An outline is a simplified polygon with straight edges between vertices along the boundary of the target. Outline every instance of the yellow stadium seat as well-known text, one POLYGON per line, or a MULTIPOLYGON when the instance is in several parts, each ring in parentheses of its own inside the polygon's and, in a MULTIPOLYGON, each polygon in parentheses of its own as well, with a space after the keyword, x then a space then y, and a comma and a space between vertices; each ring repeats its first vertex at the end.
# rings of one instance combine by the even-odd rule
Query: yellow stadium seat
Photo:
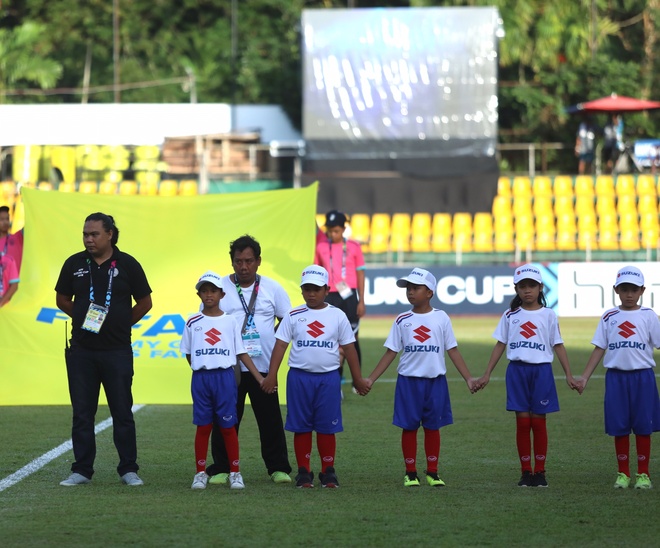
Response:
MULTIPOLYGON (((362 244, 366 244, 369 240, 370 224, 370 218, 368 214, 356 213, 350 216, 351 238, 354 240, 362 244)), ((326 222, 324 215, 322 223, 326 222)))
POLYGON ((514 216, 529 214, 533 214, 532 201, 532 196, 525 196, 523 197, 514 197, 512 209, 514 216))
POLYGON ((397 252, 410 252, 411 222, 411 216, 406 213, 394 213, 391 218, 391 225, 390 229, 391 233, 390 240, 390 250, 397 252))
POLYGON ((507 253, 514 251, 515 247, 514 239, 513 230, 509 230, 501 228, 495 228, 494 243, 494 247, 496 252, 507 253))
POLYGON ((138 192, 138 186, 135 181, 125 180, 120 183, 119 186, 118 191, 120 195, 136 195, 138 192))
POLYGON ((102 181, 99 186, 98 190, 99 194, 109 195, 113 195, 117 193, 118 186, 115 182, 102 181))
POLYGON ((556 250, 554 226, 552 230, 540 229, 537 224, 536 238, 536 242, 535 249, 538 251, 552 251, 556 250))
POLYGON ((139 195, 147 195, 154 196, 158 194, 158 190, 159 184, 157 181, 144 181, 139 183, 138 190, 139 195))
POLYGON ((636 195, 636 190, 635 185, 634 176, 629 174, 622 174, 617 176, 615 185, 615 189, 616 195, 620 197, 624 195, 636 195))
POLYGON ((616 205, 614 196, 606 195, 597 195, 596 202, 596 211, 599 216, 616 212, 616 205))
POLYGON ((564 231, 569 231, 576 232, 576 220, 575 215, 571 212, 564 212, 557 215, 556 220, 556 226, 557 232, 564 231))
POLYGON ((473 232, 472 223, 472 214, 461 212, 453 214, 452 227, 452 231, 453 249, 457 252, 469 252, 473 250, 472 241, 473 232))
POLYGON ((628 213, 637 211, 636 196, 624 194, 625 195, 620 195, 617 199, 617 212, 621 215, 628 213))
POLYGON ((555 176, 553 183, 553 189, 555 197, 560 196, 570 196, 572 197, 574 193, 573 188, 573 182, 571 177, 567 176, 555 176))
POLYGON ((432 230, 432 251, 440 253, 451 251, 451 238, 452 234, 451 225, 452 221, 450 213, 436 213, 433 215, 432 230))
POLYGON ((411 251, 422 253, 431 251, 432 218, 430 214, 426 213, 416 213, 412 215, 411 226, 411 251))
POLYGON ((660 229, 657 224, 654 226, 641 226, 641 247, 644 249, 656 249, 660 248, 660 229))
POLYGON ((650 174, 640 174, 637 179, 636 192, 639 197, 650 195, 651 196, 657 196, 655 180, 655 176, 650 174))
POLYGON ((598 231, 597 227, 594 223, 593 225, 585 225, 578 228, 578 237, 577 235, 578 243, 578 249, 583 250, 593 250, 597 249, 598 245, 598 231))
POLYGON ((60 182, 58 186, 57 190, 61 192, 75 192, 75 183, 69 182, 60 182))
POLYGON ((94 181, 84 181, 79 184, 78 192, 85 194, 98 193, 98 184, 94 181))
POLYGON ((636 212, 629 212, 622 214, 619 218, 619 229, 621 232, 632 229, 639 230, 638 216, 636 212))
POLYGON ((371 220, 371 230, 369 246, 370 252, 375 254, 387 252, 389 248, 390 230, 390 215, 383 213, 373 213, 371 220))
POLYGON ((598 222, 596 214, 592 211, 593 212, 584 212, 580 215, 577 215, 577 226, 578 232, 585 230, 594 229, 592 230, 597 231, 598 222))
POLYGON ((526 176, 518 176, 514 178, 512 184, 512 194, 514 198, 519 197, 532 197, 532 187, 530 178, 526 176))
POLYGON ((497 217, 501 214, 511 215, 512 208, 511 207, 511 199, 507 197, 497 195, 494 199, 492 207, 492 211, 493 217, 497 217))
POLYGON ((534 225, 530 223, 522 225, 516 227, 514 239, 517 247, 522 250, 533 250, 535 243, 535 234, 534 225))
POLYGON ((595 188, 595 192, 598 197, 605 196, 615 196, 614 181, 612 175, 600 175, 596 177, 595 188))
POLYGON ((562 195, 555 198, 554 210, 556 217, 566 213, 574 214, 573 197, 571 196, 562 195))
POLYGON ((154 145, 142 145, 140 146, 136 146, 134 150, 134 155, 136 160, 151 160, 158 159, 160 155, 160 150, 158 146, 154 145))
POLYGON ((493 219, 491 213, 479 212, 474 214, 473 231, 474 234, 473 239, 473 247, 475 252, 493 252, 493 219))
POLYGON ((106 171, 102 181, 116 184, 120 183, 123 179, 123 173, 120 171, 110 171, 106 171))
POLYGON ((660 222, 657 214, 651 213, 640 213, 639 225, 641 230, 644 230, 648 228, 656 227, 660 226, 660 222))
POLYGON ((532 190, 534 198, 543 197, 551 197, 553 194, 553 189, 552 182, 550 177, 544 176, 536 176, 533 180, 532 190))
POLYGON ((576 177, 574 190, 576 197, 583 196, 594 197, 594 184, 593 177, 589 176, 581 175, 576 177))
POLYGON ((534 199, 533 206, 533 212, 535 216, 543 215, 549 212, 552 213, 553 211, 553 200, 551 196, 539 196, 534 199))
POLYGON ((141 185, 144 183, 160 183, 161 178, 161 174, 157 171, 145 171, 137 170, 135 173, 135 179, 138 184, 141 185))
POLYGON ((640 195, 638 201, 637 208, 640 215, 650 213, 658 214, 658 200, 655 195, 646 194, 644 195, 640 195))
POLYGON ((576 233, 574 230, 560 229, 559 226, 557 230, 556 241, 556 247, 558 251, 571 251, 576 249, 576 233))
POLYGON ((196 196, 199 192, 199 186, 197 180, 181 180, 179 187, 179 194, 183 196, 196 196))
POLYGON ((317 226, 323 231, 325 232, 325 215, 321 213, 317 213, 315 217, 317 226))
POLYGON ((15 202, 13 206, 13 211, 11 217, 11 224, 10 233, 15 233, 19 231, 24 228, 25 222, 25 213, 24 204, 20 194, 16 196, 15 202))
POLYGON ((158 188, 158 194, 161 196, 176 196, 178 193, 178 181, 174 180, 162 180, 158 188))
POLYGON ((623 251, 634 251, 640 249, 640 236, 639 229, 631 228, 627 228, 621 227, 620 234, 620 249, 623 251))
POLYGON ((509 177, 501 176, 498 179, 498 188, 497 195, 505 197, 510 198, 512 193, 511 190, 511 181, 509 177))
POLYGON ((37 188, 40 190, 47 191, 53 190, 53 185, 51 182, 47 181, 42 181, 37 184, 37 188))
POLYGON ((577 196, 575 203, 575 212, 578 217, 582 214, 595 214, 594 200, 593 197, 587 196, 577 196))
POLYGON ((608 226, 604 227, 599 225, 598 242, 598 248, 601 250, 613 251, 619 249, 618 236, 618 229, 614 226, 608 226))

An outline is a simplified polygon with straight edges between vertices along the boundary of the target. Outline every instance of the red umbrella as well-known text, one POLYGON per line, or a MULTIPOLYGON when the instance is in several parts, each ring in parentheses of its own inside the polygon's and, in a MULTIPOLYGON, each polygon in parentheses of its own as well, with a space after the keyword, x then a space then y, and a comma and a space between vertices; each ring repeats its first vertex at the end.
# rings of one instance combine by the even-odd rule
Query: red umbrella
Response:
POLYGON ((597 113, 620 112, 630 112, 656 109, 660 109, 660 101, 655 101, 631 98, 623 96, 619 96, 614 93, 610 96, 601 98, 590 101, 579 103, 566 109, 570 113, 597 113))

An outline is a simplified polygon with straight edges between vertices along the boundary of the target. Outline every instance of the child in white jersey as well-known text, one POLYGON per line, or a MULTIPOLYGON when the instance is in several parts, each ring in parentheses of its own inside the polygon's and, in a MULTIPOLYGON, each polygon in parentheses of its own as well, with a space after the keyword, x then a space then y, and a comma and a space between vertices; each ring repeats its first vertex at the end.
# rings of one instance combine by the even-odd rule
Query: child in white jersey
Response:
POLYGON ((323 488, 335 488, 339 486, 334 466, 336 450, 336 433, 343 431, 341 405, 340 346, 349 365, 354 385, 360 394, 364 395, 370 390, 360 375, 360 365, 354 343, 355 339, 351 326, 344 312, 325 302, 328 291, 328 273, 323 267, 312 265, 303 270, 301 282, 302 294, 306 304, 292 309, 282 320, 276 334, 276 341, 271 357, 269 372, 262 385, 263 390, 270 394, 277 386, 277 374, 288 345, 292 343, 288 364, 290 369, 287 378, 287 414, 285 429, 294 433, 294 447, 298 468, 296 488, 313 488, 313 473, 310 466, 312 447, 312 431, 317 432, 317 446, 321 459, 321 472, 318 477, 323 488))
POLYGON ((621 305, 606 311, 602 316, 592 341, 594 349, 585 367, 580 383, 580 394, 584 389, 589 379, 602 358, 606 369, 604 406, 605 432, 614 438, 618 467, 618 474, 613 488, 626 488, 630 485, 629 436, 631 431, 635 434, 638 468, 634 488, 639 489, 650 489, 652 485, 649 474, 652 431, 660 431, 660 401, 654 371, 655 363, 653 355, 654 348, 660 348, 660 322, 657 315, 652 309, 640 306, 638 302, 645 290, 643 273, 635 266, 626 266, 618 271, 614 289, 621 301, 621 305))
POLYGON ((191 489, 206 489, 209 476, 205 473, 209 441, 215 417, 218 424, 226 446, 230 464, 229 484, 231 489, 244 489, 244 484, 239 465, 239 442, 235 426, 237 422, 237 385, 233 367, 239 358, 256 379, 262 383, 263 378, 247 353, 242 342, 241 329, 235 318, 224 313, 218 305, 224 296, 221 276, 209 270, 199 278, 196 286, 197 293, 202 302, 202 310, 187 319, 179 348, 192 368, 191 390, 193 402, 193 424, 197 425, 195 440, 196 473, 191 489))
POLYGON ((397 287, 406 288, 406 295, 413 309, 397 316, 385 343, 386 351, 367 380, 369 387, 382 375, 401 351, 395 393, 393 424, 402 428, 402 448, 405 465, 404 487, 421 486, 416 467, 417 453, 417 434, 420 424, 424 429, 424 445, 426 456, 426 479, 429 486, 440 487, 446 485, 438 476, 438 460, 440 449, 440 428, 453 423, 453 419, 446 377, 445 351, 473 393, 479 388, 458 349, 450 319, 445 312, 434 308, 429 304, 437 285, 434 275, 425 270, 416 267, 407 277, 397 280, 397 287))
POLYGON ((482 388, 488 383, 492 372, 505 350, 509 364, 506 372, 507 410, 516 412, 516 440, 522 474, 517 486, 524 487, 548 487, 545 470, 548 441, 545 414, 559 411, 558 397, 552 369, 553 356, 556 355, 564 371, 567 384, 576 391, 580 386, 572 376, 568 358, 559 329, 558 319, 554 311, 546 307, 541 271, 530 263, 515 269, 513 278, 516 294, 512 300, 509 308, 502 316, 493 336, 497 340, 484 374, 478 381, 482 388), (532 468, 532 433, 534 456, 532 468))

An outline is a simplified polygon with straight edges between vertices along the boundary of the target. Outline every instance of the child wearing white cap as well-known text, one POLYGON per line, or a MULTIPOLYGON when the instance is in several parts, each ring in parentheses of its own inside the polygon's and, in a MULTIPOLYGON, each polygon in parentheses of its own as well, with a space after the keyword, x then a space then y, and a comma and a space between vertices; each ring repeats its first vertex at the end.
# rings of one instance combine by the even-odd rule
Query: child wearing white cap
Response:
POLYGON ((318 477, 323 488, 338 488, 339 484, 335 471, 336 433, 343 431, 341 403, 340 347, 347 360, 356 389, 363 395, 370 391, 360 374, 360 365, 354 343, 355 337, 345 313, 324 301, 328 292, 328 271, 319 265, 310 265, 303 271, 300 283, 305 304, 292 309, 283 318, 276 333, 276 341, 271 357, 269 372, 262 385, 263 391, 270 393, 277 388, 277 375, 284 355, 291 342, 292 346, 288 361, 289 369, 287 377, 287 413, 285 429, 294 433, 294 449, 298 466, 296 488, 312 488, 314 475, 310 463, 313 430, 317 432, 317 446, 321 460, 321 472, 318 477))
POLYGON ((559 411, 558 397, 551 364, 555 353, 564 371, 567 384, 576 391, 580 386, 572 376, 566 350, 560 333, 557 315, 546 304, 541 273, 537 266, 526 264, 515 269, 513 278, 516 294, 502 316, 493 336, 497 341, 492 352, 484 374, 479 380, 481 388, 485 387, 494 368, 505 351, 509 362, 506 373, 507 410, 516 412, 516 442, 522 474, 517 486, 524 487, 548 487, 545 470, 548 442, 546 414, 559 411), (532 460, 532 433, 534 456, 532 460))
POLYGON ((219 305, 224 295, 221 275, 208 270, 198 280, 195 287, 202 304, 201 311, 190 316, 185 324, 179 349, 184 354, 192 370, 191 389, 193 404, 193 424, 197 425, 195 440, 196 473, 191 489, 206 489, 209 477, 205 472, 208 447, 214 419, 219 424, 230 461, 229 485, 231 489, 244 489, 244 483, 240 470, 238 433, 235 428, 237 421, 237 385, 233 367, 239 358, 260 384, 263 379, 244 347, 241 335, 241 328, 235 318, 223 312, 219 305))
POLYGON ((652 432, 660 430, 660 402, 654 370, 655 364, 653 353, 654 348, 660 348, 660 320, 652 309, 640 305, 639 301, 645 290, 643 273, 636 267, 626 266, 617 272, 614 289, 621 302, 620 306, 608 310, 602 315, 592 342, 594 349, 585 367, 580 383, 580 394, 584 389, 590 377, 603 357, 603 364, 606 369, 604 406, 605 432, 614 438, 618 467, 618 472, 614 487, 618 489, 626 488, 630 485, 629 438, 631 431, 635 434, 638 470, 634 487, 638 489, 650 489, 652 485, 649 474, 649 468, 652 432))
POLYGON ((406 288, 406 295, 413 309, 398 315, 385 342, 386 351, 367 380, 370 386, 383 374, 400 352, 395 394, 393 424, 402 428, 402 448, 405 465, 404 487, 419 487, 420 482, 417 472, 417 434, 420 424, 424 430, 424 445, 426 456, 426 481, 430 486, 441 487, 446 484, 438 476, 438 460, 440 449, 440 428, 453 423, 453 419, 446 376, 445 351, 473 393, 478 388, 458 348, 450 320, 445 312, 432 307, 430 303, 436 288, 436 281, 434 275, 424 269, 416 268, 407 276, 396 281, 398 287, 406 288))

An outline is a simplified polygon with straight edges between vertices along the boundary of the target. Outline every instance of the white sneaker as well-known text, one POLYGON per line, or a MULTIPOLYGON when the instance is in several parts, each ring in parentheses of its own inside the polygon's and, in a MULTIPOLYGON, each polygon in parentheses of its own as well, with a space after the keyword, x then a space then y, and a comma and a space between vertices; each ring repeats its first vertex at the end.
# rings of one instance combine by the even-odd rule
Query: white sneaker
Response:
POLYGON ((190 489, 206 489, 209 477, 206 472, 202 471, 197 473, 194 477, 193 482, 190 489))
POLYGON ((244 489, 245 487, 244 482, 242 476, 240 472, 231 472, 229 475, 229 483, 231 489, 244 489))
POLYGON ((85 484, 90 483, 92 480, 78 473, 72 473, 69 477, 59 483, 62 486, 73 486, 85 484))
POLYGON ((144 485, 143 480, 134 472, 129 472, 121 476, 121 482, 125 484, 131 486, 140 486, 144 485))

